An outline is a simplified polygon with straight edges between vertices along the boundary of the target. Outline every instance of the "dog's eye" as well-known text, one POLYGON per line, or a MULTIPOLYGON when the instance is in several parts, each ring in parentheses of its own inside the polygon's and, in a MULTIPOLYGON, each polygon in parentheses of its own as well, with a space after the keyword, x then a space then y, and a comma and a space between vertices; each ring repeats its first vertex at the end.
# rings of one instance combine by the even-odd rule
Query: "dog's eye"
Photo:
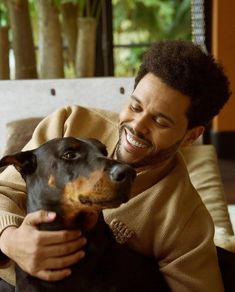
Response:
POLYGON ((65 152, 62 156, 63 159, 68 160, 75 160, 81 157, 81 155, 79 153, 71 151, 66 151, 68 152, 65 152))

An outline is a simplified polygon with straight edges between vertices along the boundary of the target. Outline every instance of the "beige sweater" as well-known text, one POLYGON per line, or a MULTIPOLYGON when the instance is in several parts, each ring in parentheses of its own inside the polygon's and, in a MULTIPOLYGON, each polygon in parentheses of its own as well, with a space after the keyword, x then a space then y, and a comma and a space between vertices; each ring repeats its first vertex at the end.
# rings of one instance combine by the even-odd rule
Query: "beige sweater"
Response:
MULTIPOLYGON (((135 185, 141 185, 144 191, 133 197, 126 203, 115 209, 104 211, 105 219, 112 229, 118 241, 125 242, 143 254, 155 256, 158 260, 160 268, 172 290, 179 292, 189 291, 208 292, 223 291, 221 276, 219 271, 215 247, 213 241, 214 229, 212 219, 190 181, 187 170, 181 155, 177 153, 177 163, 170 173, 155 184, 147 179, 149 174, 153 179, 154 168, 148 169, 138 173, 135 185)), ((113 154, 118 139, 117 114, 95 109, 90 110, 76 106, 70 106, 60 109, 42 121, 35 131, 31 140, 24 149, 31 149, 36 147, 48 140, 57 137, 68 136, 97 138, 107 145, 109 156, 113 154)), ((16 170, 12 167, 8 167, 0 176, 0 233, 8 226, 13 225, 19 226, 25 214, 25 184, 16 170)), ((0 277, 14 284, 14 274, 11 264, 0 269, 0 277)))

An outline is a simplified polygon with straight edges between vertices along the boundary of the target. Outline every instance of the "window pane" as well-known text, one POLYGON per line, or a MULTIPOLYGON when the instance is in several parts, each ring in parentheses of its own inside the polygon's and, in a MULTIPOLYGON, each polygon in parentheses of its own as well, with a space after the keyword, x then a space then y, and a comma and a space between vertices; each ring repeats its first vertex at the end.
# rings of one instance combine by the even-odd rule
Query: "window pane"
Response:
POLYGON ((143 55, 149 45, 156 40, 177 39, 191 40, 191 27, 190 0, 113 0, 113 24, 114 52, 115 76, 133 76, 138 69, 143 55))

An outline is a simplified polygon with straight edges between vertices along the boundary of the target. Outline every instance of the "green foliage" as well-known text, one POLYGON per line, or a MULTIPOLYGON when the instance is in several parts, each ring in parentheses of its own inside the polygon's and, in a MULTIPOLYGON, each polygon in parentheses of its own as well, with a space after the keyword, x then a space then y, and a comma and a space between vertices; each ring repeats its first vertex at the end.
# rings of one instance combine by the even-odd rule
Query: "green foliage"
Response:
POLYGON ((80 1, 81 3, 81 0, 56 0, 61 2, 61 4, 68 3, 79 4, 80 1))
POLYGON ((182 39, 191 40, 191 1, 187 0, 178 0, 174 2, 176 7, 174 17, 174 21, 172 21, 168 31, 167 34, 167 38, 170 39, 182 39))
POLYGON ((1 26, 5 26, 9 25, 9 19, 8 10, 6 4, 6 0, 0 0, 0 28, 1 26))
POLYGON ((145 32, 146 37, 146 41, 151 41, 158 39, 164 39, 168 37, 168 35, 175 38, 178 38, 178 34, 182 35, 181 31, 184 31, 183 35, 188 35, 185 37, 189 38, 191 29, 190 18, 190 0, 129 0, 125 1, 121 0, 113 0, 114 12, 114 19, 113 24, 115 33, 130 32, 145 32))
POLYGON ((147 47, 140 47, 138 48, 132 48, 131 50, 127 48, 126 49, 116 48, 114 50, 114 60, 115 72, 115 76, 135 76, 140 65, 141 65, 141 61, 145 52, 146 48, 147 47))
MULTIPOLYGON (((151 43, 157 40, 172 39, 182 39, 191 40, 191 13, 190 15, 191 1, 189 0, 113 0, 113 17, 114 39, 114 44, 126 44, 151 43)), ((117 64, 116 73, 117 76, 124 76, 121 74, 125 71, 126 75, 132 75, 134 66, 136 70, 140 61, 137 57, 141 55, 136 49, 130 48, 125 48, 121 49, 116 49, 115 58, 119 58, 114 62, 117 64), (123 58, 124 54, 127 58, 123 58)))

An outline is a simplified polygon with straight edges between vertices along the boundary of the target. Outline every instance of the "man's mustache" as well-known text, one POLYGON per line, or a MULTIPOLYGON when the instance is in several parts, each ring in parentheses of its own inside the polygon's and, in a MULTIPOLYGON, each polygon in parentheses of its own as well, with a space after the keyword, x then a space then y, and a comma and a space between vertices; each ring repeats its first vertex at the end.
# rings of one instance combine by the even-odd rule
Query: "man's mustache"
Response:
POLYGON ((124 123, 120 125, 120 134, 125 128, 127 129, 129 129, 127 130, 131 132, 131 134, 139 138, 145 142, 150 145, 152 145, 152 143, 147 139, 146 138, 141 132, 136 131, 128 125, 124 123))

